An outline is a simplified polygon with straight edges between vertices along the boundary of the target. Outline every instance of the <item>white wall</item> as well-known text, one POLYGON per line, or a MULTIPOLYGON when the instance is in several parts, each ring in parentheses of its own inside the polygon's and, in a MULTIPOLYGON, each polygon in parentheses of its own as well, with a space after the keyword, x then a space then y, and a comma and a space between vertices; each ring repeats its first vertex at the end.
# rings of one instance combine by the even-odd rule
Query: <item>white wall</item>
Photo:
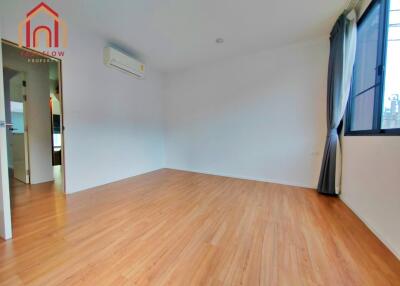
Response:
POLYGON ((53 173, 51 153, 51 130, 49 101, 50 93, 50 86, 48 64, 36 64, 28 63, 26 58, 20 56, 19 52, 14 48, 7 46, 3 46, 3 65, 14 70, 25 72, 25 75, 27 83, 28 109, 25 115, 28 117, 29 160, 31 176, 30 178, 32 184, 47 182, 53 180, 53 173))
POLYGON ((72 192, 111 182, 161 168, 165 166, 164 141, 164 132, 162 122, 162 76, 148 67, 145 80, 139 80, 113 69, 106 67, 103 63, 103 48, 107 45, 106 41, 91 34, 79 34, 75 32, 76 38, 70 39, 70 46, 63 62, 63 82, 64 118, 66 129, 65 134, 67 189, 72 192))
MULTIPOLYGON (((343 143, 343 167, 342 190, 341 198, 375 233, 400 259, 400 228, 398 220, 400 216, 400 196, 399 185, 400 179, 399 175, 400 165, 400 137, 394 137, 371 136, 363 137, 353 137, 345 136, 343 143)), ((364 1, 362 7, 362 11, 366 8, 370 1, 364 1)))
POLYGON ((398 220, 400 213, 400 198, 399 185, 400 179, 399 175, 400 165, 400 137, 378 137, 374 136, 364 137, 353 137, 345 136, 343 143, 343 167, 342 190, 341 198, 380 238, 400 259, 400 229, 398 220))
MULTIPOLYGON (((145 80, 138 80, 104 66, 102 53, 107 41, 100 36, 85 31, 79 26, 75 26, 69 21, 69 45, 65 52, 62 68, 63 76, 63 88, 65 137, 66 191, 71 193, 139 174, 161 168, 165 166, 164 145, 164 137, 162 115, 161 75, 154 71, 149 66, 145 80)), ((18 6, 8 5, 1 9, 2 38, 17 42, 17 30, 19 19, 16 15, 23 16, 33 3, 25 3, 18 6), (7 11, 8 7, 13 10, 7 11)), ((51 4, 57 8, 56 2, 51 4)))
POLYGON ((316 187, 320 167, 326 128, 325 112, 326 106, 326 84, 329 44, 327 37, 314 40, 252 55, 206 65, 192 69, 169 75, 167 79, 167 132, 166 143, 167 167, 244 178, 276 182, 299 186, 316 187))

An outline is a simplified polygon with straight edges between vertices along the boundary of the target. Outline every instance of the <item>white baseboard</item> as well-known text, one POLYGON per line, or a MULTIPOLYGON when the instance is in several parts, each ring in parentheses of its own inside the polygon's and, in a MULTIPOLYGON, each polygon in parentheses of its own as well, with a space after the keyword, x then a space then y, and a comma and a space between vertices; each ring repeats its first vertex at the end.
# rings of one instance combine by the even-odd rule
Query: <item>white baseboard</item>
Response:
POLYGON ((290 186, 297 187, 312 189, 316 189, 318 187, 315 185, 309 185, 302 183, 287 181, 271 179, 262 178, 247 176, 241 176, 229 174, 230 173, 210 172, 201 170, 191 169, 187 169, 172 167, 165 167, 168 169, 182 171, 191 172, 210 175, 225 177, 234 178, 239 179, 256 181, 260 182, 271 183, 290 186))
POLYGON ((400 253, 398 253, 395 249, 383 236, 380 232, 379 232, 367 222, 367 221, 356 209, 352 207, 351 203, 350 203, 342 198, 343 197, 340 197, 341 201, 350 209, 351 209, 356 216, 370 229, 373 233, 389 250, 400 260, 400 253))

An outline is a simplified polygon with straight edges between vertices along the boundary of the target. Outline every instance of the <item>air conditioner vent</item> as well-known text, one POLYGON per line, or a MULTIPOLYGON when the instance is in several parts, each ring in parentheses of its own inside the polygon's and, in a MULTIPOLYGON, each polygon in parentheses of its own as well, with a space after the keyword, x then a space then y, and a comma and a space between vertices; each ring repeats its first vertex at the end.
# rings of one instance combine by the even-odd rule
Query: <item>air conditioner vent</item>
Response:
POLYGON ((140 79, 144 78, 145 67, 144 64, 129 56, 111 47, 106 47, 104 50, 104 64, 110 67, 115 68, 123 72, 134 76, 140 79))

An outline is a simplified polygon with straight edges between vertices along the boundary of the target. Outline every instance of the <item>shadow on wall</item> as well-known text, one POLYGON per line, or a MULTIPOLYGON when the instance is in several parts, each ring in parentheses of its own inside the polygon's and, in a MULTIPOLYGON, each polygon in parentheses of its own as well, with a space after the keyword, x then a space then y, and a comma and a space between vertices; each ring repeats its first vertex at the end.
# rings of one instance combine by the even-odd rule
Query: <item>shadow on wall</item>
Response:
POLYGON ((168 76, 167 103, 167 166, 172 168, 195 171, 309 187, 316 187, 320 168, 326 130, 325 101, 329 45, 328 39, 320 38, 315 40, 289 46, 279 49, 199 67, 183 73, 172 74, 168 76))

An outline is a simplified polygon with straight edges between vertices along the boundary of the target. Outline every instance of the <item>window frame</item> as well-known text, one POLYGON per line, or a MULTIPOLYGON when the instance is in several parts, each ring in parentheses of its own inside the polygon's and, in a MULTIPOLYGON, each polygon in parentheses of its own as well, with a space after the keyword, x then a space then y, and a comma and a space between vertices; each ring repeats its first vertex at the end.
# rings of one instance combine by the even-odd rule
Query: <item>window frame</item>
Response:
MULTIPOLYGON (((380 18, 378 42, 376 72, 375 85, 356 95, 354 94, 353 85, 353 81, 346 110, 345 121, 346 122, 344 136, 400 136, 400 128, 392 129, 381 129, 385 83, 385 70, 387 50, 390 6, 389 0, 373 0, 358 21, 358 26, 362 25, 362 24, 368 16, 372 9, 379 4, 381 5, 380 14, 380 18), (356 96, 358 96, 375 87, 373 121, 372 129, 368 130, 351 130, 352 99, 356 96)), ((353 71, 353 75, 356 71, 356 65, 353 71)))

